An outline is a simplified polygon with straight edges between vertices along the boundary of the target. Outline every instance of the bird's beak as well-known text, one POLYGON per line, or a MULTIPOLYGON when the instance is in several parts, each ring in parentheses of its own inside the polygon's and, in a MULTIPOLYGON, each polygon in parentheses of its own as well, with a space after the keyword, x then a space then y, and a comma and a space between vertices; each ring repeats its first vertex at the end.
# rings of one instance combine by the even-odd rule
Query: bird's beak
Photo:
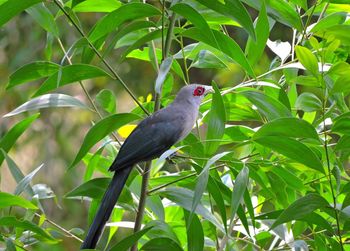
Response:
POLYGON ((210 93, 214 93, 215 92, 213 88, 210 86, 206 86, 205 89, 205 95, 209 94, 210 93))

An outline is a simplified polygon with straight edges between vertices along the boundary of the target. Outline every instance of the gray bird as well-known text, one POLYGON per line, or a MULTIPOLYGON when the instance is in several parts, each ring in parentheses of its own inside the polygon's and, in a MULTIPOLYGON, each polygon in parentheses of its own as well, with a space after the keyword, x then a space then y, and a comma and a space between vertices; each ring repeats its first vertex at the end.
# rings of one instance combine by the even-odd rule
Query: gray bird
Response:
POLYGON ((80 249, 94 249, 99 239, 105 225, 108 220, 122 190, 133 167, 137 163, 157 158, 177 142, 181 140, 189 134, 193 127, 197 119, 200 104, 205 95, 213 91, 213 87, 197 84, 191 84, 181 88, 174 101, 168 106, 156 112, 139 123, 139 124, 122 145, 116 158, 109 169, 115 172, 113 177, 104 195, 100 206, 95 216, 94 220, 80 249))

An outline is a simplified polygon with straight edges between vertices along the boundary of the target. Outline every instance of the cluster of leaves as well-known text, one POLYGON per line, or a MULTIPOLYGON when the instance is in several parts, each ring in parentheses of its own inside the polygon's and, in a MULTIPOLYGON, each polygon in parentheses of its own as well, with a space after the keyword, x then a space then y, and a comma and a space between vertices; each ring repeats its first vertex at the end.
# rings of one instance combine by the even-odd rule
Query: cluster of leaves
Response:
MULTIPOLYGON (((52 3, 43 3, 39 0, 0 0, 0 26, 24 10, 47 32, 46 61, 38 61, 22 66, 10 76, 7 89, 45 78, 30 100, 4 116, 9 117, 33 110, 56 107, 72 107, 91 110, 97 114, 95 120, 68 170, 72 171, 82 160, 86 168, 82 184, 66 194, 66 198, 90 200, 89 219, 90 223, 109 180, 108 167, 118 151, 119 145, 110 144, 114 139, 118 140, 115 130, 123 137, 131 125, 153 109, 155 101, 136 99, 126 83, 108 62, 106 56, 113 50, 119 50, 118 64, 132 58, 153 66, 158 75, 155 81, 156 102, 166 105, 175 97, 171 93, 174 82, 191 83, 190 68, 241 69, 245 76, 240 84, 218 83, 227 86, 220 90, 213 81, 215 94, 201 105, 201 117, 196 130, 175 148, 168 151, 158 160, 153 161, 143 229, 135 233, 119 231, 129 226, 126 218, 135 216, 140 195, 141 179, 137 167, 132 173, 110 220, 108 230, 100 244, 112 250, 126 250, 137 242, 142 250, 162 249, 165 245, 168 250, 265 250, 294 248, 300 250, 344 250, 348 243, 350 224, 350 186, 347 168, 350 151, 350 122, 349 103, 350 83, 348 58, 350 38, 350 25, 347 19, 349 3, 343 0, 317 1, 308 4, 306 0, 276 1, 232 0, 218 1, 214 0, 164 1, 161 6, 138 2, 102 1, 99 6, 92 0, 74 0, 63 3, 57 0, 52 3), (117 113, 114 92, 104 89, 93 99, 86 90, 82 81, 98 77, 111 78, 120 83, 135 101, 137 107, 128 113, 117 113), (79 36, 67 51, 61 42, 57 19, 63 19, 71 23, 79 36), (82 30, 78 12, 106 12, 87 34, 82 30), (60 87, 78 82, 90 103, 86 104, 70 95, 60 93, 60 87), (268 40, 276 25, 282 25, 285 31, 293 35, 291 41, 285 42, 268 40), (62 61, 58 64, 52 61, 52 44, 56 40, 62 45, 62 61), (242 49, 229 33, 240 29, 248 37, 242 49), (180 152, 171 165, 164 160, 176 151, 180 152), (272 51, 274 56, 270 61, 265 54, 272 51), (95 172, 107 177, 92 178, 95 172), (254 22, 249 13, 258 13, 254 22)), ((76 238, 79 232, 67 232, 61 227, 47 224, 41 200, 52 196, 51 190, 39 185, 31 186, 30 181, 40 168, 25 176, 7 154, 18 138, 39 116, 28 115, 9 130, 0 140, 0 165, 5 159, 18 184, 14 194, 0 193, 0 208, 19 207, 26 209, 23 216, 10 216, 12 210, 6 211, 0 221, 1 230, 0 239, 11 250, 21 250, 40 241, 49 245, 63 238, 57 232, 76 238), (18 195, 26 192, 28 200, 18 195)))

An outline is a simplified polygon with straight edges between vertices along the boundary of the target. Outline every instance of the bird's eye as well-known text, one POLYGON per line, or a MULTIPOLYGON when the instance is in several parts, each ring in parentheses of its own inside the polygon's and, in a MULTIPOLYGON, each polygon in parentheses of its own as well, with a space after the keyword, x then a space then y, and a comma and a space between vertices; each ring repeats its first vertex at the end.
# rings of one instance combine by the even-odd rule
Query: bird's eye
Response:
POLYGON ((204 94, 205 89, 202 87, 198 87, 194 90, 193 95, 196 96, 200 96, 204 94))

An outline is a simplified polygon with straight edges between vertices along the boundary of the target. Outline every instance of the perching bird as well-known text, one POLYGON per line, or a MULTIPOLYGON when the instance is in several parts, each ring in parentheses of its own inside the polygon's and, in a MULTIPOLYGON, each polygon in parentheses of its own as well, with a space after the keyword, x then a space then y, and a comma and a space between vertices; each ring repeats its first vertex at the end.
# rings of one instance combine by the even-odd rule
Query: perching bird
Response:
POLYGON ((153 159, 158 157, 176 143, 188 135, 192 129, 197 119, 200 104, 204 96, 209 92, 213 92, 213 88, 209 86, 195 84, 191 84, 184 87, 179 91, 174 101, 168 106, 156 112, 139 123, 139 124, 122 145, 116 158, 109 169, 115 172, 113 177, 104 195, 100 206, 95 216, 94 220, 80 249, 91 249, 95 248, 104 227, 109 218, 112 211, 134 165, 141 162, 153 159))

